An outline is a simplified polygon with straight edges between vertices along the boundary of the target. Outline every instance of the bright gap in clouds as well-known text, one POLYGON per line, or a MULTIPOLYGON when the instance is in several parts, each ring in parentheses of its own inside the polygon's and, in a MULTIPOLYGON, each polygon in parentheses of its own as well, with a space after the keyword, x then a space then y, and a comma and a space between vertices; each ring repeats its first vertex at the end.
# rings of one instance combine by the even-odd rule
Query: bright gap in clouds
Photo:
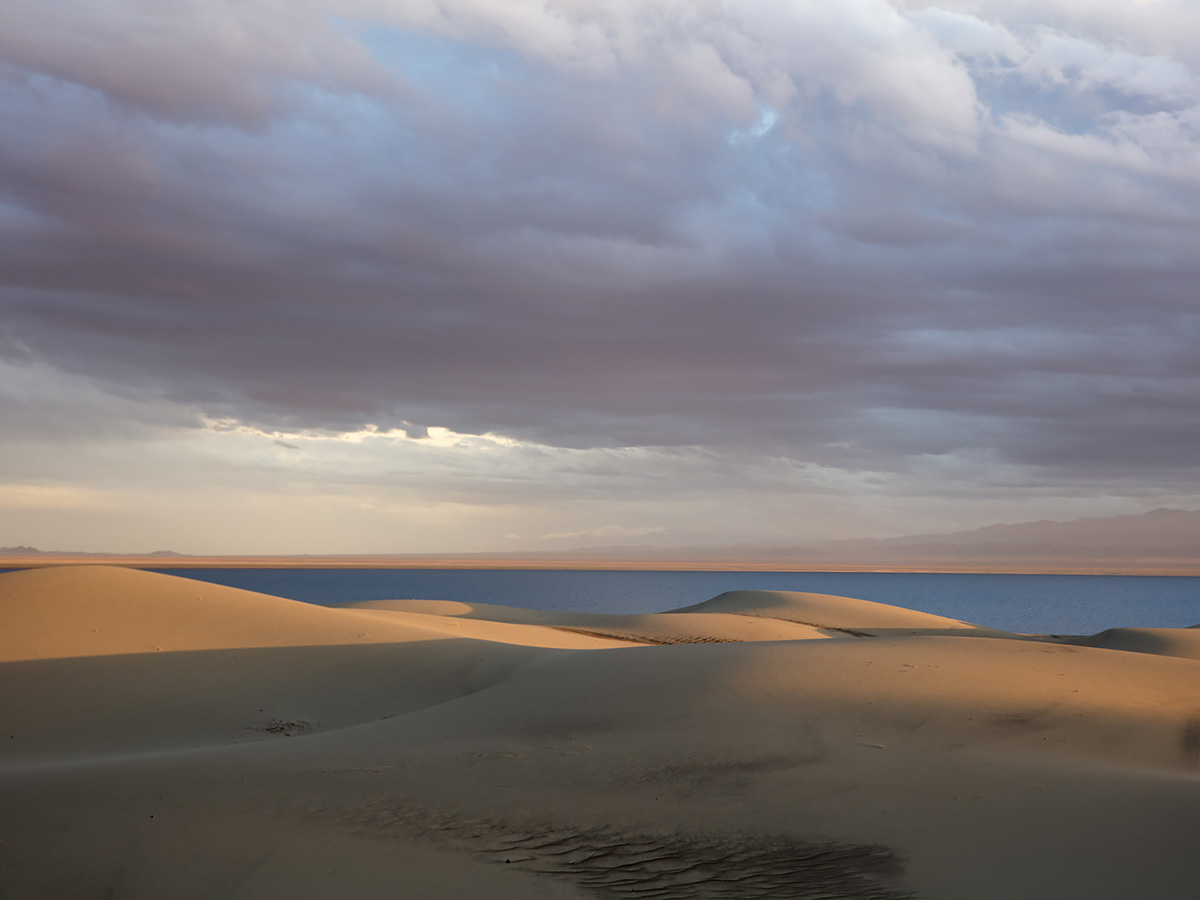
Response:
POLYGON ((746 129, 734 129, 730 134, 728 139, 731 144, 737 144, 753 138, 761 138, 774 128, 779 118, 777 113, 771 108, 760 103, 759 107, 761 116, 757 123, 746 129))

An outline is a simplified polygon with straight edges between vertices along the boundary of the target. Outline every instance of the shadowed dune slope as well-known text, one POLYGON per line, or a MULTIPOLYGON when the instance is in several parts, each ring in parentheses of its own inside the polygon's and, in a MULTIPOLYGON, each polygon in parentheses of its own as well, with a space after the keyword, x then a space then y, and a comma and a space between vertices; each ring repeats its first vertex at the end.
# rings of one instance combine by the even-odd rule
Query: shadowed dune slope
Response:
POLYGON ((462 622, 424 615, 385 615, 326 608, 272 596, 143 571, 91 566, 50 568, 0 575, 0 718, 9 732, 0 757, 28 759, 84 758, 215 745, 316 732, 394 716, 479 690, 554 648, 613 649, 629 646, 623 642, 553 629, 486 622, 462 622))
POLYGON ((537 626, 596 635, 608 635, 621 640, 654 644, 795 640, 823 638, 831 635, 813 626, 784 620, 716 612, 700 614, 676 613, 621 615, 542 611, 488 604, 422 600, 388 600, 357 603, 347 606, 365 611, 411 613, 456 619, 537 626))

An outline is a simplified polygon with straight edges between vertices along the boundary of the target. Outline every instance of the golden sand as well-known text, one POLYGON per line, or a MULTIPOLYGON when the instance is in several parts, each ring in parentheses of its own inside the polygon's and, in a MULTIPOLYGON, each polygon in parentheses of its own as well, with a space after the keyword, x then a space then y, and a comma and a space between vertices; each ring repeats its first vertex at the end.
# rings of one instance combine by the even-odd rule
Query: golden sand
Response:
POLYGON ((670 613, 629 616, 548 613, 479 604, 402 599, 333 609, 148 572, 86 565, 0 574, 0 896, 7 898, 435 898, 734 897, 995 900, 1200 897, 1200 638, 1198 629, 1120 629, 1074 639, 1019 635, 870 602, 815 594, 741 591, 670 613))

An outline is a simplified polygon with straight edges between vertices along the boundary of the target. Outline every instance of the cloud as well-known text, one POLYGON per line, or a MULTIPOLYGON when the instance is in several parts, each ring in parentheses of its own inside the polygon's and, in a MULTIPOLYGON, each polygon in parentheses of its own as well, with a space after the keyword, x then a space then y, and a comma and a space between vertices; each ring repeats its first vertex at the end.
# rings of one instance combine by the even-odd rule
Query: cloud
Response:
POLYGON ((541 536, 538 540, 547 541, 572 541, 577 542, 581 539, 591 539, 614 540, 633 538, 642 538, 653 535, 662 535, 667 529, 653 526, 632 527, 617 525, 606 525, 585 530, 571 532, 546 534, 541 536))
POLYGON ((375 94, 391 92, 396 86, 392 76, 380 67, 361 44, 340 32, 328 15, 313 3, 232 2, 174 3, 149 6, 129 0, 15 0, 6 7, 6 27, 0 37, 0 59, 21 72, 93 90, 127 112, 193 124, 220 124, 258 128, 287 111, 289 87, 300 86, 375 94))
POLYGON ((62 486, 44 486, 24 484, 0 484, 0 509, 25 511, 47 509, 73 511, 100 508, 112 505, 113 501, 101 492, 62 486))
MULTIPOLYGON (((1068 492, 1082 480, 1142 478, 1147 493, 1195 474, 1200 27, 1194 9, 1176 4, 16 2, 0 39, 0 360, 14 379, 3 398, 8 434, 91 446, 104 439, 183 440, 225 419, 308 451, 293 434, 357 434, 369 423, 420 439, 439 428, 475 441, 472 460, 501 454, 523 473, 505 482, 486 463, 469 462, 441 483, 463 499, 483 482, 462 475, 482 465, 489 484, 534 496, 544 453, 614 454, 626 485, 640 484, 634 452, 685 454, 687 480, 713 491, 711 461, 784 460, 856 476, 925 478, 929 460, 987 460, 1068 492)), ((556 523, 522 533, 589 531, 556 523)))

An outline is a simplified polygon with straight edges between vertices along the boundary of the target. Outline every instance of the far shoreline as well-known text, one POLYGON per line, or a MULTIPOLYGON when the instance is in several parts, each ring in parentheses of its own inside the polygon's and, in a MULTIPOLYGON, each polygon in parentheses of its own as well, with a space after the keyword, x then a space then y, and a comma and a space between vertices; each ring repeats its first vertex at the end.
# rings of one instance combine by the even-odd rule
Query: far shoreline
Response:
POLYGON ((590 559, 582 557, 561 558, 470 555, 387 556, 381 555, 267 555, 225 556, 45 553, 34 555, 0 557, 0 569, 26 569, 59 566, 98 565, 140 569, 271 569, 415 569, 615 571, 690 571, 854 573, 971 574, 1139 576, 1200 577, 1200 560, 1065 560, 1050 562, 1007 560, 958 562, 934 560, 918 563, 849 563, 726 558, 715 557, 707 560, 673 558, 667 555, 646 559, 590 559))

